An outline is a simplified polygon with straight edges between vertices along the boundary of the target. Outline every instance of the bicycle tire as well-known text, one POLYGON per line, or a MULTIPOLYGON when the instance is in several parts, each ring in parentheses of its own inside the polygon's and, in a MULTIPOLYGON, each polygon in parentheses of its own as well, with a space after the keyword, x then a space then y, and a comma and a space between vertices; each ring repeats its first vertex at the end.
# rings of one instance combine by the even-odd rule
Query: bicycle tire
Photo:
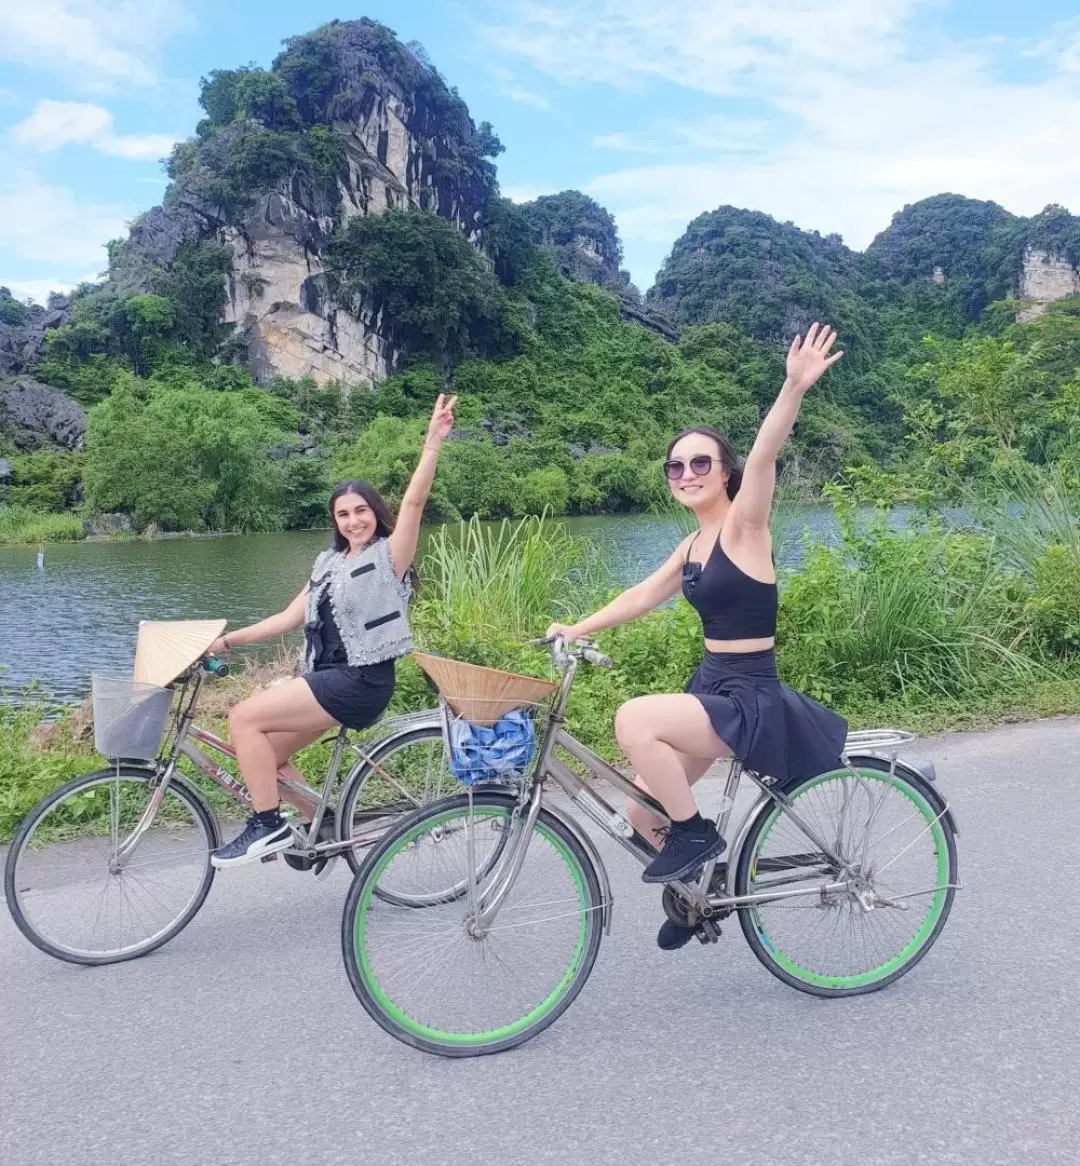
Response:
MULTIPOLYGON (((581 938, 559 986, 542 1004, 520 1019, 497 1030, 476 1034, 440 1033, 408 1017, 386 997, 380 988, 365 954, 356 949, 363 944, 367 906, 375 895, 374 885, 397 853, 403 852, 420 836, 438 827, 443 820, 469 806, 469 795, 457 795, 425 807, 400 823, 367 855, 349 890, 342 917, 342 952, 350 984, 367 1013, 391 1036, 421 1051, 453 1058, 488 1055, 517 1047, 549 1027, 566 1011, 585 985, 595 963, 603 933, 603 896, 593 859, 571 830, 547 810, 541 809, 534 829, 543 833, 566 864, 581 893, 581 938)), ((519 803, 514 795, 493 791, 473 792, 472 806, 512 816, 519 803)))
MULTIPOLYGON (((904 976, 924 958, 939 936, 951 912, 957 881, 957 854, 954 825, 946 804, 936 789, 910 766, 900 763, 894 766, 882 758, 862 756, 852 760, 857 770, 887 776, 891 785, 906 796, 926 823, 925 830, 933 840, 937 857, 936 879, 944 877, 941 890, 934 889, 929 916, 915 937, 899 952, 872 969, 853 977, 821 975, 802 969, 769 940, 755 907, 739 907, 738 914, 744 937, 757 958, 770 973, 797 990, 821 997, 846 997, 881 990, 904 976)), ((763 805, 749 829, 737 861, 734 891, 738 897, 752 892, 751 870, 761 845, 778 816, 775 802, 763 805)), ((844 776, 849 771, 841 770, 787 784, 786 795, 794 802, 824 781, 844 776)))
POLYGON ((185 803, 205 835, 207 846, 206 868, 195 893, 182 913, 165 929, 131 950, 93 954, 63 947, 38 932, 24 911, 21 902, 19 864, 35 828, 49 811, 74 793, 117 777, 148 784, 157 776, 155 771, 141 767, 120 765, 79 775, 55 789, 32 808, 23 820, 14 837, 5 862, 4 891, 9 910, 18 929, 36 947, 59 960, 86 966, 99 966, 142 957, 173 939, 190 923, 204 903, 214 879, 215 871, 209 860, 209 851, 221 843, 215 816, 201 794, 184 780, 175 775, 169 781, 169 792, 185 803))
MULTIPOLYGON (((368 755, 354 766, 346 780, 335 820, 336 835, 339 841, 346 841, 347 824, 354 820, 357 803, 370 779, 378 774, 375 766, 383 765, 393 755, 418 744, 438 744, 441 748, 443 741, 441 724, 433 724, 416 728, 375 746, 368 755)), ((403 802, 377 806, 368 812, 374 815, 385 809, 386 824, 372 832, 370 840, 345 850, 345 857, 354 875, 360 870, 365 852, 380 840, 390 828, 407 815, 416 812, 420 805, 402 799, 403 802)), ((440 797, 452 792, 452 788, 458 788, 454 782, 440 797)))

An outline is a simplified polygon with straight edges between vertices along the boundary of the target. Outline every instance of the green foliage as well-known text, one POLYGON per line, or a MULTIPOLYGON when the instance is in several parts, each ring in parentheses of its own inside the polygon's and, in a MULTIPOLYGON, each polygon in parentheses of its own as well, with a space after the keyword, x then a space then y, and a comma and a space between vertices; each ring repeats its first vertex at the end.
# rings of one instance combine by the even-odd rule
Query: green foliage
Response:
POLYGON ((88 503, 97 510, 130 512, 138 526, 152 522, 171 530, 263 530, 281 528, 287 511, 286 482, 280 463, 266 460, 267 446, 287 439, 286 427, 295 416, 283 402, 276 410, 268 409, 268 398, 255 388, 226 393, 210 392, 197 387, 167 388, 130 379, 90 412, 85 485, 88 503))
POLYGON ((454 225, 432 214, 419 211, 391 210, 379 215, 354 217, 332 238, 325 259, 345 295, 352 297, 358 310, 382 313, 397 349, 405 359, 425 358, 445 367, 458 363, 466 354, 497 355, 510 353, 520 341, 502 289, 477 252, 454 225))
POLYGON ((514 660, 528 638, 540 635, 549 622, 600 599, 602 575, 594 549, 585 540, 569 535, 561 524, 537 517, 485 527, 475 519, 459 527, 443 527, 434 533, 424 555, 422 588, 412 617, 423 646, 435 652, 452 651, 458 658, 484 664, 514 660))
POLYGON ((82 521, 73 514, 42 513, 17 504, 0 507, 0 544, 34 544, 48 542, 78 541, 85 538, 82 521))
MULTIPOLYGON (((29 693, 18 705, 0 699, 0 842, 9 841, 22 818, 36 803, 54 788, 80 773, 96 768, 100 762, 93 755, 67 742, 59 742, 57 747, 41 749, 34 738, 39 725, 49 716, 54 716, 60 711, 41 699, 39 694, 29 693)), ((0 524, 3 520, 3 511, 0 511, 0 524)))
POLYGON ((13 473, 11 500, 13 504, 30 510, 58 513, 71 508, 80 498, 84 455, 77 453, 39 452, 15 456, 11 461, 13 473))
POLYGON ((535 242, 553 250, 561 269, 572 277, 601 283, 614 282, 622 257, 621 243, 613 216, 593 199, 578 191, 570 190, 553 195, 540 197, 521 208, 531 228, 535 242), (582 249, 582 242, 596 251, 595 259, 582 249))
POLYGON ((249 119, 258 121, 268 128, 287 130, 301 128, 298 109, 285 81, 275 73, 252 66, 231 70, 215 70, 202 80, 199 102, 207 114, 207 119, 200 127, 200 136, 208 136, 214 128, 249 119))
POLYGON ((27 310, 25 305, 13 297, 8 287, 0 285, 0 324, 19 326, 25 323, 27 318, 27 310))
POLYGON ((1018 262, 1017 245, 1025 223, 996 204, 944 193, 909 205, 893 216, 890 226, 876 237, 866 252, 873 275, 907 284, 922 283, 922 314, 935 314, 937 327, 948 335, 975 318, 992 301, 1005 297, 1013 283, 1018 262), (931 285, 937 269, 942 284, 931 285))
POLYGON ((1031 673, 1032 661, 1014 648, 1024 632, 1022 589, 998 568, 990 541, 977 535, 947 534, 939 527, 896 532, 881 519, 866 531, 849 524, 841 547, 813 546, 798 573, 786 578, 778 634, 784 672, 789 682, 816 698, 845 709, 895 700, 920 707, 935 699, 953 699, 993 690, 987 685, 1016 684, 1031 673))

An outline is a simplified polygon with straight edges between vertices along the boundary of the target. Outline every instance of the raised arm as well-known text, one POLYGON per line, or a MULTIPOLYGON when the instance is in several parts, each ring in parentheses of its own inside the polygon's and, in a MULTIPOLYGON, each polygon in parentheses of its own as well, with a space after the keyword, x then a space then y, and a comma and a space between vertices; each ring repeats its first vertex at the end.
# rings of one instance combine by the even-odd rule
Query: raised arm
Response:
POLYGON ((443 394, 439 394, 430 420, 421 455, 401 502, 394 531, 389 538, 389 550, 394 569, 400 579, 404 579, 412 565, 415 556, 423 511, 432 487, 439 453, 442 443, 454 425, 453 410, 457 400, 456 395, 446 400, 443 394))
POLYGON ((779 452, 791 433, 806 393, 828 369, 843 357, 842 351, 829 355, 837 337, 833 328, 815 323, 809 328, 805 340, 796 335, 787 355, 786 378, 777 399, 764 420, 745 463, 741 485, 732 506, 730 520, 736 527, 762 529, 767 527, 776 483, 776 463, 779 452))
POLYGON ((305 583, 303 588, 284 610, 257 623, 229 632, 215 640, 210 649, 213 654, 220 654, 238 646, 253 644, 284 635, 302 626, 305 621, 306 600, 309 584, 305 583))
POLYGON ((628 622, 652 610, 673 596, 679 590, 686 547, 692 536, 688 536, 679 545, 665 563, 644 580, 619 594, 616 598, 593 614, 573 625, 552 623, 547 630, 548 635, 560 634, 572 639, 588 637, 599 631, 628 622))

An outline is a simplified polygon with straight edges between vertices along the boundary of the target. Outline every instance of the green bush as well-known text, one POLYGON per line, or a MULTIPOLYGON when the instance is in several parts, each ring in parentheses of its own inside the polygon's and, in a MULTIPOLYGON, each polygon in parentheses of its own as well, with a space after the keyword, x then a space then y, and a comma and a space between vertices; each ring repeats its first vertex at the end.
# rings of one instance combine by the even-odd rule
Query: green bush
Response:
POLYGON ((40 749, 34 739, 34 731, 46 717, 56 715, 59 711, 31 695, 29 699, 17 705, 0 700, 0 843, 9 841, 22 817, 43 797, 58 785, 81 773, 98 767, 101 761, 90 754, 62 744, 58 749, 40 749))
POLYGON ((1035 642, 1050 656, 1064 658, 1075 657, 1080 650, 1080 554, 1075 547, 1051 546, 1032 563, 1032 570, 1034 586, 1025 609, 1035 642))
POLYGON ((48 542, 77 541, 85 538, 82 521, 74 515, 37 512, 21 505, 0 506, 0 544, 31 544, 48 542))
POLYGON ((10 501, 31 511, 61 512, 72 507, 80 497, 84 457, 81 453, 64 454, 47 451, 17 456, 12 459, 13 478, 10 501))
POLYGON ((90 412, 85 475, 86 500, 94 510, 129 512, 140 527, 152 521, 171 530, 279 530, 288 511, 286 478, 281 463, 266 459, 267 446, 286 442, 296 416, 288 405, 254 389, 219 393, 195 387, 165 388, 131 379, 90 412))

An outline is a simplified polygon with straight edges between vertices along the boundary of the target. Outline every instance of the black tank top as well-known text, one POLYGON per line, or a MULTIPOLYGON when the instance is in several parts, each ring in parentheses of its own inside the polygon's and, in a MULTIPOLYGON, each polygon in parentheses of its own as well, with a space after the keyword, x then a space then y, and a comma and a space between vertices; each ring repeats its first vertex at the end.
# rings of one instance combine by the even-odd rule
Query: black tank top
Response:
POLYGON ((734 564, 723 550, 718 537, 709 558, 703 565, 689 561, 691 543, 684 561, 682 583, 682 594, 701 616, 705 638, 716 640, 739 640, 771 637, 775 635, 778 605, 778 591, 776 583, 764 583, 749 576, 734 564))

